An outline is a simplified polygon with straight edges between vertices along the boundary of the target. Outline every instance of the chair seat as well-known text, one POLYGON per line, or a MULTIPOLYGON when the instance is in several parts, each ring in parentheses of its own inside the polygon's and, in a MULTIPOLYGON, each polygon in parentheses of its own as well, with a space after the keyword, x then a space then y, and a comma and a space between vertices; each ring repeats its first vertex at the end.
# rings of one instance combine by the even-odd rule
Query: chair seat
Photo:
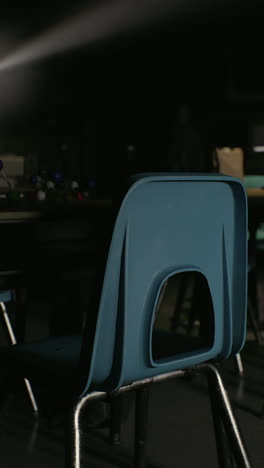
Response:
MULTIPOLYGON (((8 376, 9 372, 15 371, 17 377, 24 378, 28 378, 32 384, 40 385, 48 390, 50 389, 54 392, 64 390, 69 396, 74 395, 80 391, 80 370, 79 365, 82 342, 82 336, 64 336, 32 342, 0 347, 0 364, 2 372, 6 370, 8 376)), ((204 348, 204 344, 201 338, 182 335, 173 332, 156 329, 153 334, 153 352, 155 361, 175 355, 191 352, 200 348, 204 348)))
POLYGON ((69 394, 75 394, 79 380, 79 362, 82 340, 82 336, 64 336, 62 337, 51 338, 33 342, 0 347, 0 365, 2 370, 8 374, 13 371, 18 377, 27 378, 33 383, 40 384, 45 387, 54 391, 58 388, 61 392, 62 387, 69 394))

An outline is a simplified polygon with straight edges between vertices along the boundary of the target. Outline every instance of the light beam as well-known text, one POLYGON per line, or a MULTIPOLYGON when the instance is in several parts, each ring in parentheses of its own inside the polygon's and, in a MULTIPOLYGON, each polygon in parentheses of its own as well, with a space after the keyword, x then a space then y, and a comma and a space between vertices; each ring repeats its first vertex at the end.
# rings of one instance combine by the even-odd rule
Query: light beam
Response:
POLYGON ((12 67, 25 64, 61 53, 66 52, 78 47, 94 43, 115 36, 116 34, 125 33, 136 28, 140 28, 175 15, 190 12, 194 15, 197 11, 211 3, 207 0, 199 0, 198 5, 196 0, 116 0, 92 9, 86 10, 63 22, 54 26, 44 33, 26 43, 11 53, 0 61, 0 71, 8 70, 12 67))

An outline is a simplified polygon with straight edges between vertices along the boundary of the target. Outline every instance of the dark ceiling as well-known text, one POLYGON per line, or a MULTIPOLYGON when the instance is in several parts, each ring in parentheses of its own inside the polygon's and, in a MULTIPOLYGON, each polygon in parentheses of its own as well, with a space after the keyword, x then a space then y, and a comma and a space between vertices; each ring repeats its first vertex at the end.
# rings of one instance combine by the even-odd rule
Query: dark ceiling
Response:
MULTIPOLYGON (((2 60, 48 32, 85 10, 89 27, 96 31, 96 22, 100 16, 100 11, 107 11, 105 22, 109 25, 114 24, 119 13, 117 6, 125 3, 130 9, 124 20, 129 22, 135 11, 138 21, 134 21, 132 27, 122 27, 122 15, 117 28, 110 28, 111 34, 103 32, 101 22, 98 28, 98 39, 83 41, 75 47, 37 59, 2 72, 0 59, 0 119, 34 118, 45 118, 49 114, 70 115, 85 114, 88 104, 91 108, 96 99, 105 99, 107 95, 115 95, 116 100, 130 102, 134 96, 149 93, 158 100, 187 96, 191 99, 200 99, 210 103, 212 99, 247 99, 264 103, 264 72, 262 28, 264 16, 260 2, 188 0, 156 0, 76 1, 64 0, 63 4, 58 0, 43 2, 9 2, 8 7, 0 6, 0 56, 2 60)), ((79 32, 76 26, 76 37, 79 32)))

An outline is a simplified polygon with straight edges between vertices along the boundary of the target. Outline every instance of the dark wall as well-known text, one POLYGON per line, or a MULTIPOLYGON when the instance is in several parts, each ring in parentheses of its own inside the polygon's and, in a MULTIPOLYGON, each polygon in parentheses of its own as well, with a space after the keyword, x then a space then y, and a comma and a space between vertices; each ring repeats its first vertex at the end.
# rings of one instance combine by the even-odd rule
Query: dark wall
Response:
POLYGON ((244 22, 235 32, 230 20, 229 29, 225 30, 222 25, 208 24, 204 27, 189 27, 171 22, 161 27, 105 42, 31 65, 19 70, 13 69, 5 79, 5 83, 10 83, 9 100, 1 90, 9 87, 0 85, 0 153, 11 152, 20 154, 37 160, 36 166, 53 171, 60 167, 69 177, 84 177, 96 173, 102 195, 108 196, 122 176, 133 170, 156 170, 162 168, 168 149, 171 127, 179 104, 188 103, 193 109, 195 125, 202 136, 208 156, 215 145, 241 146, 245 149, 247 167, 255 171, 262 167, 262 158, 254 158, 251 148, 251 128, 254 121, 264 119, 264 68, 261 64, 261 35, 248 39, 244 22), (12 90, 20 90, 19 97, 12 90))

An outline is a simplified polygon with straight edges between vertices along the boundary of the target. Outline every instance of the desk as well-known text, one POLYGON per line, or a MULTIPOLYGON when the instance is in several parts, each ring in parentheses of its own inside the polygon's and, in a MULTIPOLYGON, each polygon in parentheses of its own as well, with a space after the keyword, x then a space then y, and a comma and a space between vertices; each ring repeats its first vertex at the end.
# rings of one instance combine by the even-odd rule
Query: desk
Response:
POLYGON ((247 188, 246 191, 249 198, 252 197, 264 197, 264 189, 262 188, 247 188))
POLYGON ((31 289, 47 287, 50 296, 54 295, 54 300, 62 302, 70 293, 69 288, 73 290, 71 296, 75 295, 74 288, 78 288, 78 280, 73 276, 80 277, 79 271, 84 272, 83 277, 92 270, 98 278, 105 263, 112 231, 113 221, 111 201, 103 200, 93 200, 61 204, 41 202, 27 206, 19 201, 1 207, 0 201, 0 227, 1 231, 0 256, 0 275, 2 283, 1 288, 11 288, 18 284, 22 287, 31 289))
POLYGON ((248 201, 248 208, 249 224, 249 228, 252 229, 256 230, 259 224, 259 223, 264 222, 264 189, 257 189, 253 188, 251 189, 247 189, 248 201))
POLYGON ((260 224, 264 222, 264 189, 260 188, 247 188, 248 202, 248 218, 249 240, 249 263, 252 268, 249 277, 249 295, 255 308, 257 311, 257 319, 262 322, 264 318, 264 305, 261 300, 257 286, 258 283, 263 281, 259 275, 260 272, 258 267, 260 262, 257 263, 257 259, 259 258, 259 254, 257 246, 257 234, 260 224))
POLYGON ((0 226, 1 224, 0 247, 1 251, 0 258, 0 271, 2 263, 20 263, 20 258, 24 257, 24 265, 26 268, 29 258, 26 257, 33 251, 37 261, 39 255, 43 256, 44 251, 48 254, 49 247, 54 255, 57 251, 57 257, 67 254, 67 248, 69 249, 68 253, 75 253, 83 249, 86 242, 86 247, 92 252, 95 246, 99 241, 106 240, 110 235, 113 222, 112 215, 112 206, 111 201, 105 200, 94 200, 92 201, 83 201, 75 203, 59 204, 40 202, 27 207, 19 202, 10 203, 3 206, 0 201, 0 226), (91 249, 91 243, 93 243, 93 249, 91 249))
POLYGON ((260 188, 247 188, 248 202, 248 225, 250 236, 250 247, 254 253, 256 246, 256 237, 257 231, 259 227, 259 224, 264 222, 264 189, 260 188))

